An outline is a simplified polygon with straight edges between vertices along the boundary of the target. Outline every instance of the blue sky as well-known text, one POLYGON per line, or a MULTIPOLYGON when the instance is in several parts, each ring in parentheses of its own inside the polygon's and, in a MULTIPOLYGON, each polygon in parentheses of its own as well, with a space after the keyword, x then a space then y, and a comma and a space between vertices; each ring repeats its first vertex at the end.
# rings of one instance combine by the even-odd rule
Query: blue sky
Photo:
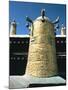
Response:
MULTIPOLYGON (((29 31, 26 27, 26 22, 27 24, 26 20, 26 16, 28 16, 33 20, 37 18, 39 15, 40 17, 40 13, 41 9, 45 9, 45 13, 48 18, 52 21, 54 21, 58 15, 60 18, 59 26, 61 27, 62 22, 63 23, 65 27, 66 25, 66 5, 62 4, 54 4, 40 3, 25 2, 14 1, 10 1, 9 4, 9 21, 13 21, 15 19, 18 24, 17 27, 16 35, 17 33, 18 35, 21 34, 28 34, 29 32, 29 31)), ((60 31, 57 31, 57 34, 60 34, 60 31)))

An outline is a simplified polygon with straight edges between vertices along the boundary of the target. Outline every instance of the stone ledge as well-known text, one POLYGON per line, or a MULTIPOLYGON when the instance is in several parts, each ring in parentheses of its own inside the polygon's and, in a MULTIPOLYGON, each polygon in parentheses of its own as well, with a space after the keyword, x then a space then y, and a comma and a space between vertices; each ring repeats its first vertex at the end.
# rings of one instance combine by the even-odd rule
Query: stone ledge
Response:
POLYGON ((11 89, 15 89, 26 88, 30 86, 28 85, 35 84, 45 84, 45 86, 48 85, 52 85, 52 87, 55 83, 57 85, 61 84, 59 85, 64 84, 66 84, 66 79, 65 81, 62 77, 58 76, 51 77, 47 78, 40 78, 26 75, 22 76, 10 76, 9 81, 9 88, 11 89))

